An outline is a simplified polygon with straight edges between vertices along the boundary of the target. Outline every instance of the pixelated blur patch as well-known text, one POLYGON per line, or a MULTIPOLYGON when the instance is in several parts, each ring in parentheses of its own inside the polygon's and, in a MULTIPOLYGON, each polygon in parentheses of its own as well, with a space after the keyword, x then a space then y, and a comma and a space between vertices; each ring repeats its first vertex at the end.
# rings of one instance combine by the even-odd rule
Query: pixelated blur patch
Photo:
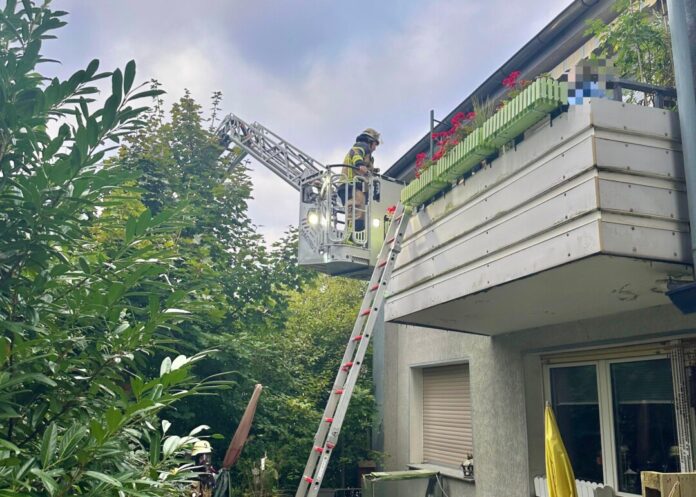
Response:
POLYGON ((607 90, 612 89, 615 78, 613 64, 605 59, 586 59, 579 62, 567 75, 568 87, 568 105, 581 105, 585 100, 593 98, 606 98, 607 90))

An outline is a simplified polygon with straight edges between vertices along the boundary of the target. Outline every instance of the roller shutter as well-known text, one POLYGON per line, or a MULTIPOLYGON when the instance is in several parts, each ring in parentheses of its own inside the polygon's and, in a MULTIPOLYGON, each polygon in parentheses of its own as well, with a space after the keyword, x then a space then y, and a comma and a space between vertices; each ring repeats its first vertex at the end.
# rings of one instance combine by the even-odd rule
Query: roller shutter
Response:
POLYGON ((472 430, 470 385, 468 364, 427 368, 423 368, 423 462, 459 467, 467 454, 473 454, 473 434, 472 430))

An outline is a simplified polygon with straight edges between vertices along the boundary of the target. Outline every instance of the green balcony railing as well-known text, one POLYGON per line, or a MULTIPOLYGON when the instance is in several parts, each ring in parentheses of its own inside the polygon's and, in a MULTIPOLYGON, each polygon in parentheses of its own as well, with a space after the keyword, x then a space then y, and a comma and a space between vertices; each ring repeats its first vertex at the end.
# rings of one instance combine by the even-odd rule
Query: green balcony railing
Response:
POLYGON ((567 101, 567 85, 548 78, 538 78, 491 117, 453 148, 435 164, 431 166, 401 191, 402 203, 414 207, 422 204, 436 195, 458 178, 465 174, 500 147, 517 137, 567 101))

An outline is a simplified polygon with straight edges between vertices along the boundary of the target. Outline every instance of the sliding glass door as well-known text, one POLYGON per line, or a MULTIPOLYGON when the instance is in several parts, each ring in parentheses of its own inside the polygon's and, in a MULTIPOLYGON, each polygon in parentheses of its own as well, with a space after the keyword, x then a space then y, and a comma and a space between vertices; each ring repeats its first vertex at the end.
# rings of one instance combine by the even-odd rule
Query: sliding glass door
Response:
POLYGON ((592 364, 567 367, 555 367, 551 369, 550 379, 551 383, 552 405, 557 421, 577 479, 596 482, 603 481, 602 449, 599 404, 596 366, 592 364))
POLYGON ((620 492, 628 495, 641 493, 640 472, 647 470, 666 472, 680 471, 671 364, 669 358, 663 356, 625 360, 599 360, 573 364, 548 366, 549 395, 577 479, 608 484, 620 492))
POLYGON ((636 494, 641 494, 640 471, 679 472, 679 457, 670 360, 664 359, 609 363, 612 390, 614 433, 618 490, 636 494))

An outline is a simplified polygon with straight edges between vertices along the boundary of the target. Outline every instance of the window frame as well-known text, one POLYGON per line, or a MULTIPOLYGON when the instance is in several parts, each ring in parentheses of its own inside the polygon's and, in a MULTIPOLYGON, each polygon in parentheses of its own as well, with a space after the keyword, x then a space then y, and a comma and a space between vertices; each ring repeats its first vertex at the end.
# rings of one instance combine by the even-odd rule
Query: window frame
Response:
MULTIPOLYGON (((674 401, 674 407, 675 420, 679 414, 676 412, 677 394, 674 387, 674 360, 670 353, 660 351, 650 355, 637 354, 631 358, 619 354, 614 359, 610 356, 585 360, 575 360, 569 359, 567 363, 559 360, 544 364, 543 377, 544 401, 552 401, 550 371, 555 368, 565 368, 579 366, 595 365, 600 420, 600 440, 602 452, 603 482, 598 482, 612 487, 618 497, 637 497, 641 495, 618 491, 618 484, 619 480, 616 453, 616 435, 614 419, 614 407, 611 376, 611 364, 638 362, 649 360, 662 360, 667 359, 670 363, 674 401)), ((681 443, 679 431, 677 430, 678 443, 681 443)))
POLYGON ((472 431, 471 444, 475 463, 475 455, 476 451, 473 433, 474 420, 473 400, 470 359, 461 359, 414 364, 410 366, 410 372, 409 431, 410 435, 409 446, 409 467, 416 468, 438 469, 445 476, 466 481, 463 476, 462 468, 455 468, 450 465, 423 462, 423 454, 423 370, 441 367, 464 365, 468 368, 468 377, 470 392, 470 409, 472 421, 472 431))

